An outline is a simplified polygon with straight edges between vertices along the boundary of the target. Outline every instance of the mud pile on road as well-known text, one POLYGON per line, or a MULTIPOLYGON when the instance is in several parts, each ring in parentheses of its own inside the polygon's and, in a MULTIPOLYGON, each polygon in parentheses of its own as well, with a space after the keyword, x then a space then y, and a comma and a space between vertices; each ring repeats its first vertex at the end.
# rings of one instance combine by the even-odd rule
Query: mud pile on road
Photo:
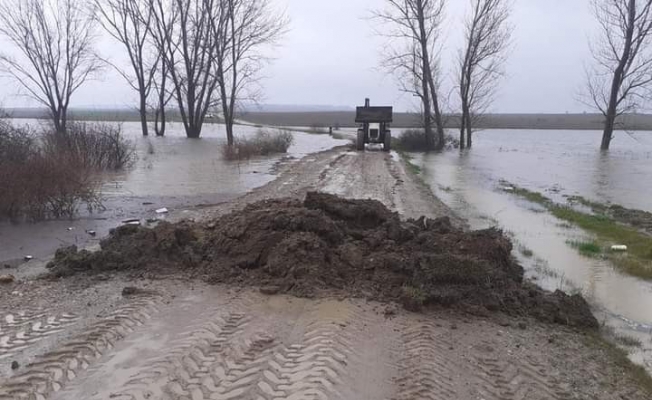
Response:
POLYGON ((61 276, 79 272, 103 272, 127 269, 141 275, 184 272, 216 283, 261 286, 268 292, 310 297, 328 294, 340 294, 386 301, 398 301, 413 311, 429 305, 459 307, 472 312, 501 311, 511 315, 530 315, 544 321, 584 327, 596 327, 597 323, 582 296, 566 296, 563 292, 547 293, 523 280, 523 270, 511 256, 512 244, 498 229, 470 232, 455 229, 447 218, 403 221, 379 202, 371 200, 348 200, 322 193, 309 193, 304 201, 283 199, 259 202, 210 222, 199 224, 186 222, 175 224, 163 223, 152 229, 130 226, 119 227, 101 243, 102 250, 96 253, 78 252, 73 247, 59 251, 50 266, 54 274, 61 276))

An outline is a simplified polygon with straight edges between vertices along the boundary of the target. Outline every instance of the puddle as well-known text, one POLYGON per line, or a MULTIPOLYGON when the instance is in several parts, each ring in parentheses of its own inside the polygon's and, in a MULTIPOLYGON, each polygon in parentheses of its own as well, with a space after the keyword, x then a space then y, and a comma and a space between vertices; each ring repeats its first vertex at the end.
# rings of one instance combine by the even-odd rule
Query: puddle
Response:
POLYGON ((497 225, 515 239, 515 254, 526 268, 527 276, 548 290, 580 291, 593 306, 598 320, 615 328, 617 334, 637 338, 643 345, 631 353, 631 358, 644 365, 652 374, 652 283, 619 273, 607 261, 584 257, 568 245, 567 241, 584 239, 591 236, 580 230, 566 226, 537 205, 511 195, 500 188, 499 180, 504 179, 530 189, 540 191, 553 188, 545 194, 562 201, 564 194, 580 194, 588 198, 603 201, 608 200, 631 207, 650 210, 652 193, 651 185, 641 185, 643 175, 652 176, 652 136, 644 137, 651 145, 642 145, 639 140, 624 146, 621 135, 613 153, 600 154, 595 147, 600 134, 587 132, 486 131, 479 136, 472 151, 461 153, 453 151, 437 155, 415 155, 414 163, 422 168, 424 178, 438 197, 467 220, 475 230, 497 225), (545 136, 549 142, 538 152, 530 141, 539 142, 545 136), (585 148, 588 138, 593 147, 585 148), (510 143, 508 152, 502 143, 510 143))

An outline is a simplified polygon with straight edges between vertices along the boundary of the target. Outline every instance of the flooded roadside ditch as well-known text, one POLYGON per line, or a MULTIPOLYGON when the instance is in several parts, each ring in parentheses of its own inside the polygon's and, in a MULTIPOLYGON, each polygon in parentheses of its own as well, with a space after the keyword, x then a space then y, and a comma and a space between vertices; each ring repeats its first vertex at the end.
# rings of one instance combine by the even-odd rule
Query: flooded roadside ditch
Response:
POLYGON ((412 162, 422 170, 422 177, 439 198, 467 220, 474 230, 496 225, 512 236, 516 244, 514 254, 525 267, 529 278, 548 290, 562 289, 569 293, 581 292, 592 305, 597 318, 620 344, 626 347, 632 359, 644 365, 652 372, 652 283, 620 272, 606 259, 584 256, 568 244, 592 240, 593 235, 551 215, 545 207, 504 190, 502 181, 507 181, 535 192, 540 192, 557 202, 566 203, 565 196, 578 195, 601 202, 609 202, 648 211, 652 208, 650 186, 641 184, 652 175, 652 134, 640 133, 630 137, 620 132, 612 152, 600 154, 593 142, 599 133, 587 132, 486 131, 479 134, 473 149, 462 153, 456 151, 426 155, 414 154, 412 162))
MULTIPOLYGON (((89 213, 81 209, 78 217, 73 220, 59 220, 15 224, 0 221, 0 268, 6 264, 13 266, 22 262, 25 256, 33 256, 35 261, 51 256, 58 247, 73 245, 87 247, 99 243, 99 239, 107 235, 109 230, 129 219, 143 220, 181 215, 188 210, 229 201, 274 179, 275 170, 279 163, 293 162, 308 154, 347 144, 347 140, 335 139, 331 136, 294 132, 294 142, 286 154, 256 158, 245 161, 227 161, 223 159, 220 149, 225 140, 224 126, 217 124, 206 124, 200 140, 187 140, 180 123, 169 124, 166 137, 141 137, 139 123, 128 122, 121 124, 123 133, 135 146, 137 160, 130 169, 102 174, 102 197, 105 210, 89 213), (157 214, 156 210, 167 207, 169 214, 157 214)), ((254 135, 258 128, 247 126, 236 126, 236 135, 246 137, 254 135)), ((39 124, 39 121, 21 120, 17 124, 39 124)))

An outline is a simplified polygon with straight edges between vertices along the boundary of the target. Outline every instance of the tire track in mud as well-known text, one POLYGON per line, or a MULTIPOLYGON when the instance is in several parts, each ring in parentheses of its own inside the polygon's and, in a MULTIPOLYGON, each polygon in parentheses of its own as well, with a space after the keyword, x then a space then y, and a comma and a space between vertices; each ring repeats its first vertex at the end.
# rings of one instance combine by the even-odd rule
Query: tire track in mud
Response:
MULTIPOLYGON (((119 400, 170 399, 255 399, 259 400, 282 399, 313 399, 342 398, 336 386, 343 385, 342 377, 347 376, 346 369, 356 358, 352 341, 363 318, 356 318, 354 308, 337 301, 309 302, 307 311, 300 307, 290 320, 282 308, 277 313, 270 313, 259 298, 250 297, 248 301, 235 305, 229 303, 221 306, 221 310, 209 317, 198 315, 196 324, 189 325, 187 331, 163 346, 165 354, 159 351, 149 360, 144 361, 123 384, 111 382, 111 398, 119 400)), ((83 393, 72 388, 56 398, 76 398, 83 393)))
POLYGON ((558 381, 547 372, 545 367, 531 356, 519 357, 503 357, 475 354, 473 362, 476 388, 483 398, 490 400, 517 400, 540 399, 562 400, 572 397, 563 390, 558 381))
POLYGON ((341 160, 349 155, 346 151, 342 153, 333 157, 331 161, 324 168, 319 175, 319 182, 323 182, 324 181, 328 178, 328 174, 330 173, 331 169, 335 167, 341 160))
POLYGON ((73 339, 54 350, 38 357, 34 362, 26 366, 26 371, 6 379, 0 382, 0 400, 19 399, 45 399, 51 394, 60 390, 70 381, 76 378, 77 374, 86 369, 105 353, 113 348, 116 342, 120 340, 140 326, 157 311, 158 297, 140 297, 120 307, 101 320, 96 322, 73 339))
POLYGON ((271 335, 275 327, 262 325, 248 331, 247 322, 256 319, 255 313, 240 309, 238 314, 230 313, 222 326, 214 330, 215 338, 209 343, 195 340, 191 345, 182 345, 178 355, 160 362, 156 367, 157 390, 152 392, 152 382, 143 382, 142 378, 150 376, 152 372, 146 372, 144 376, 131 381, 131 385, 142 385, 141 389, 132 387, 113 397, 119 400, 137 400, 167 396, 173 399, 281 399, 325 399, 336 393, 335 386, 341 382, 339 377, 344 371, 351 350, 347 336, 342 334, 347 318, 323 318, 323 305, 316 305, 308 314, 308 322, 301 340, 282 343, 282 334, 271 335))
POLYGON ((356 321, 354 311, 349 307, 335 311, 327 301, 314 306, 308 314, 308 323, 300 340, 281 346, 274 351, 263 370, 254 394, 250 398, 270 400, 275 399, 316 399, 343 398, 336 387, 343 384, 341 376, 346 376, 346 368, 356 358, 351 340, 355 333, 356 321))
POLYGON ((231 340, 240 334, 248 322, 248 318, 243 313, 231 312, 224 315, 216 315, 203 322, 200 327, 192 327, 170 346, 170 350, 163 356, 157 357, 146 363, 141 372, 131 377, 124 387, 116 390, 112 397, 119 400, 134 400, 160 398, 165 394, 173 395, 179 398, 185 396, 193 399, 204 398, 202 387, 210 372, 210 368, 227 349, 231 340))
POLYGON ((269 357, 275 342, 272 336, 259 332, 249 338, 245 339, 229 348, 224 357, 219 357, 205 370, 200 370, 192 376, 199 379, 190 392, 192 399, 212 399, 216 400, 238 398, 249 398, 245 394, 258 379, 265 362, 269 357))
POLYGON ((19 352, 26 349, 30 346, 54 334, 61 332, 78 321, 79 317, 73 314, 67 313, 52 316, 48 316, 47 313, 36 311, 19 311, 21 312, 7 314, 0 319, 0 360, 15 356, 19 352))
POLYGON ((55 399, 84 398, 146 399, 163 398, 187 398, 179 393, 192 393, 196 397, 196 386, 207 372, 207 367, 216 361, 228 346, 232 338, 242 335, 251 318, 240 311, 260 301, 260 296, 239 292, 234 295, 213 299, 210 304, 193 301, 183 301, 161 313, 148 324, 148 329, 124 342, 109 355, 86 372, 83 378, 59 394, 55 399), (147 343, 151 335, 170 336, 143 358, 137 353, 141 343, 147 343), (111 368, 115 359, 135 361, 135 367, 125 374, 114 375, 117 371, 111 368), (105 389, 111 392, 102 393, 105 389))
POLYGON ((414 321, 406 320, 402 322, 401 345, 398 351, 399 355, 398 368, 401 375, 394 379, 394 383, 398 388, 393 400, 427 399, 432 400, 455 400, 461 398, 457 392, 455 380, 460 374, 460 370, 455 361, 455 357, 450 350, 453 344, 452 337, 433 321, 414 321))

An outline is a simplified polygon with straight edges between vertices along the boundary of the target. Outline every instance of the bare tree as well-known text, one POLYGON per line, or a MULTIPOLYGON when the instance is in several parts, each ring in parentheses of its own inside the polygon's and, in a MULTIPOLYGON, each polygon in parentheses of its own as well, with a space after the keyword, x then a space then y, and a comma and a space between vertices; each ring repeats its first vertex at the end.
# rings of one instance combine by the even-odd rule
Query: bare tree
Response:
POLYGON ((459 89, 461 108, 460 149, 472 147, 472 136, 478 120, 485 112, 493 99, 500 78, 503 74, 503 66, 511 36, 511 28, 508 23, 510 12, 511 0, 471 0, 472 11, 465 23, 465 47, 459 54, 459 89))
POLYGON ((615 130, 617 118, 626 113, 635 111, 640 108, 643 101, 649 98, 652 81, 652 48, 650 44, 652 28, 652 0, 592 0, 594 13, 600 27, 600 36, 591 45, 595 65, 587 69, 586 91, 583 99, 585 103, 597 108, 605 118, 601 149, 608 150, 615 130))
POLYGON ((439 85, 438 73, 439 69, 439 45, 445 8, 445 0, 385 0, 385 10, 375 11, 374 16, 382 22, 381 34, 390 39, 390 45, 384 55, 383 66, 397 77, 401 90, 419 97, 422 105, 423 125, 425 131, 428 150, 441 149, 444 145, 444 126, 438 93, 439 85), (433 122, 436 130, 436 137, 433 131, 433 122))
POLYGON ((150 31, 166 65, 182 121, 188 138, 199 138, 206 115, 210 109, 219 105, 219 100, 215 96, 218 85, 217 62, 218 53, 216 31, 214 24, 224 19, 224 8, 220 5, 221 0, 148 0, 153 10, 155 22, 150 31))
POLYGON ((0 55, 0 61, 3 71, 15 79, 30 97, 47 107, 56 130, 61 132, 66 130, 70 101, 73 94, 96 72, 101 68, 101 64, 94 51, 94 18, 82 0, 5 0, 0 3, 0 31, 15 47, 19 56, 15 58, 8 55, 0 55))
POLYGON ((259 94, 259 72, 269 59, 262 53, 262 48, 272 45, 279 40, 285 31, 288 21, 286 17, 272 11, 270 0, 220 0, 221 5, 224 9, 224 17, 214 24, 216 39, 218 43, 218 69, 220 97, 227 135, 228 144, 233 145, 234 141, 233 128, 236 108, 238 101, 245 100, 257 101, 259 94))
POLYGON ((149 33, 153 19, 153 10, 149 5, 147 0, 94 0, 95 7, 100 21, 106 32, 119 42, 125 49, 131 65, 131 74, 114 64, 110 63, 125 79, 131 87, 138 93, 139 103, 138 107, 141 123, 142 136, 148 136, 147 101, 152 88, 157 69, 157 65, 160 60, 160 52, 152 51, 149 33))

